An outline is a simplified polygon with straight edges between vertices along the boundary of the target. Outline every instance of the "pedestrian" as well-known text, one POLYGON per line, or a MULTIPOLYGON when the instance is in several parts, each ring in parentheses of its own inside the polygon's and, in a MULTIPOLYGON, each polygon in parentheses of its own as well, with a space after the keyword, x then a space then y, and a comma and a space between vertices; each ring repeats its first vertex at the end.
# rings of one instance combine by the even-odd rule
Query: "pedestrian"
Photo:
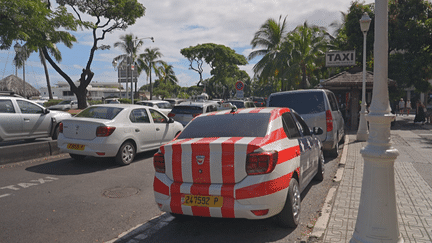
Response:
POLYGON ((403 115, 403 111, 405 107, 405 103, 402 97, 399 102, 399 114, 402 115, 403 115))
POLYGON ((412 109, 410 100, 408 99, 406 102, 405 106, 406 108, 407 116, 409 116, 410 112, 411 108, 412 109))
POLYGON ((414 121, 414 123, 418 123, 423 124, 425 123, 425 110, 424 112, 425 107, 420 100, 418 100, 416 106, 416 115, 414 121))

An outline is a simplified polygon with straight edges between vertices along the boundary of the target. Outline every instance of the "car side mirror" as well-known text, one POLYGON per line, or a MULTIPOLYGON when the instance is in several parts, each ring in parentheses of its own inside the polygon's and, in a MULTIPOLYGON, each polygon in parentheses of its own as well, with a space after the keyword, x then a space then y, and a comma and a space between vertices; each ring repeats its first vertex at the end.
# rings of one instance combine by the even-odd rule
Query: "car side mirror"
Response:
POLYGON ((323 134, 323 129, 320 127, 313 127, 312 132, 314 135, 319 135, 323 134))
POLYGON ((50 113, 50 110, 46 108, 44 108, 43 113, 46 114, 50 113))
POLYGON ((168 123, 174 123, 174 119, 171 117, 168 118, 168 123))

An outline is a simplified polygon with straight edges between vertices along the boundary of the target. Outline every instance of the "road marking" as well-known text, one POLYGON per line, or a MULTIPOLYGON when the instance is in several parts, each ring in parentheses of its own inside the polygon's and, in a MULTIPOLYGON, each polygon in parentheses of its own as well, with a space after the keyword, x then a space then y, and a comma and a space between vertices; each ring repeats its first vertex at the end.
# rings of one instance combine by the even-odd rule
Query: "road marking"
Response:
MULTIPOLYGON (((0 190, 8 189, 13 191, 17 191, 24 188, 28 188, 33 186, 37 186, 43 184, 47 183, 45 182, 50 182, 60 179, 58 178, 47 176, 48 177, 31 180, 29 181, 31 182, 25 182, 19 183, 15 185, 11 185, 0 187, 0 190)), ((0 195, 0 198, 6 197, 12 195, 10 194, 2 194, 4 195, 0 195)))

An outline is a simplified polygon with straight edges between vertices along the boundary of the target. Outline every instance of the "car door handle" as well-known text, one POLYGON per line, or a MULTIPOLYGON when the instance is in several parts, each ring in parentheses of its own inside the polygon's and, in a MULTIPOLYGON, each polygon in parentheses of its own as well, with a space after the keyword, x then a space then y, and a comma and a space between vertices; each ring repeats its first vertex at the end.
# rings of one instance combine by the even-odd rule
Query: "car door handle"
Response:
POLYGON ((135 129, 135 132, 140 132, 140 129, 135 129))
POLYGON ((160 131, 160 128, 156 128, 156 131, 160 131))
POLYGON ((24 121, 30 121, 30 119, 26 118, 24 118, 24 121))

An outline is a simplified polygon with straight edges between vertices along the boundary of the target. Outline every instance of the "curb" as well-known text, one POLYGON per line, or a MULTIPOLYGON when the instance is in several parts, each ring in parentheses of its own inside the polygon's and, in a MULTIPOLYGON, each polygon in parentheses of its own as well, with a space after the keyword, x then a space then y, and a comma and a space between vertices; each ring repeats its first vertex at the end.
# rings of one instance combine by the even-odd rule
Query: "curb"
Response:
MULTIPOLYGON (((321 216, 317 220, 315 224, 312 232, 309 237, 309 239, 314 238, 322 238, 327 228, 334 202, 334 198, 337 192, 339 185, 330 188, 321 211, 321 216)), ((344 167, 346 163, 349 138, 346 134, 345 136, 345 140, 342 152, 341 159, 339 163, 339 167, 333 180, 336 182, 340 182, 343 176, 344 171, 344 167)))
POLYGON ((10 163, 17 162, 44 157, 61 154, 60 150, 57 145, 57 141, 56 140, 52 141, 48 141, 36 142, 26 144, 22 144, 0 147, 0 155, 1 153, 0 161, 0 165, 2 165, 10 163))

